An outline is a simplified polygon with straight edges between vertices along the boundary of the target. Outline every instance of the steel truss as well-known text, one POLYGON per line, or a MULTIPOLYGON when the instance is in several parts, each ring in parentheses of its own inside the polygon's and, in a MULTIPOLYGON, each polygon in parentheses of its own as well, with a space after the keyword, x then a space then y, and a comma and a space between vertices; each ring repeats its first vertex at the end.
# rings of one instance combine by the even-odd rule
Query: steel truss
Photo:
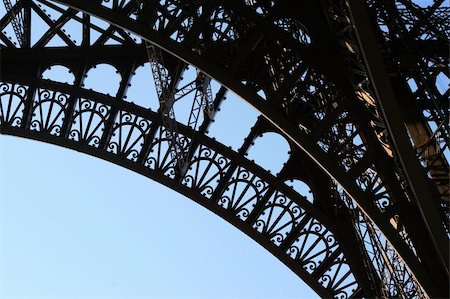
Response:
POLYGON ((87 153, 133 170, 168 186, 201 204, 240 229, 272 253, 323 297, 351 298, 396 297, 448 297, 448 161, 444 154, 449 152, 448 90, 439 90, 436 84, 437 77, 448 76, 448 9, 441 0, 426 8, 420 8, 411 1, 250 1, 112 0, 108 1, 42 0, 22 0, 9 9, 0 21, 2 50, 0 101, 0 133, 44 141, 87 153), (237 152, 206 136, 206 132, 228 89, 234 92, 258 110, 262 114, 237 152), (291 156, 280 173, 275 176, 244 157, 254 140, 266 131, 284 135, 291 145, 291 156), (129 102, 125 98, 134 70, 150 58, 160 104, 159 114, 129 102), (117 94, 110 96, 83 88, 83 80, 88 70, 101 62, 115 66, 122 78, 117 94), (179 124, 171 109, 176 99, 195 93, 188 125, 179 124), (76 75, 72 85, 42 78, 42 72, 54 65, 65 65, 76 75), (300 179, 309 185, 314 195, 313 204, 285 184, 288 179, 300 179), (50 28, 31 43, 31 11, 40 16, 50 28), (61 29, 71 20, 82 24, 81 40, 75 41, 61 29), (194 82, 178 87, 179 80, 188 64, 198 69, 194 82), (46 45, 57 35, 66 45, 57 48, 46 45), (223 85, 214 95, 209 86, 211 78, 223 85), (110 27, 100 28, 93 20, 97 17, 107 21, 110 27), (19 12, 23 18, 23 28, 14 28, 19 12), (11 24, 18 43, 4 30, 11 24), (58 14, 50 17, 44 8, 58 14), (95 39, 91 34, 93 30, 99 33, 95 39), (200 110, 205 112, 199 124, 200 110), (135 34, 144 41, 132 39, 135 34), (107 45, 111 40, 118 45, 107 45))

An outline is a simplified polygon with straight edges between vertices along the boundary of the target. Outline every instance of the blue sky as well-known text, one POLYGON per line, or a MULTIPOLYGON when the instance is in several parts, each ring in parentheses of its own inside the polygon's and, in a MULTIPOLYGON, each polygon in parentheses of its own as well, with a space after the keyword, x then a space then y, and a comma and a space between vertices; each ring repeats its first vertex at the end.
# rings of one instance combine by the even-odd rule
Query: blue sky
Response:
POLYGON ((195 203, 148 179, 112 164, 77 152, 38 142, 2 135, 0 139, 0 193, 0 298, 227 298, 317 298, 296 275, 255 242, 221 219, 195 203))
MULTIPOLYGON (((0 298, 30 299, 37 298, 218 298, 277 298, 318 298, 315 294, 291 271, 252 240, 226 222, 190 200, 146 178, 107 162, 69 150, 38 142, 2 135, 0 141, 0 298)), ((230 95, 208 134, 236 150, 257 118, 257 113, 244 103, 230 95)), ((288 147, 276 136, 267 134, 251 148, 248 156, 275 173, 286 160, 288 147), (273 151, 281 152, 285 154, 274 156, 273 151)), ((138 102, 153 91, 145 90, 151 75, 149 66, 140 69, 129 91, 129 99, 138 102)), ((106 85, 94 78, 106 78, 101 67, 86 77, 86 87, 108 92, 114 79, 114 72, 106 71, 113 77, 105 79, 106 85)), ((175 107, 178 117, 183 120, 183 111, 191 107, 185 100, 175 107)), ((421 5, 430 1, 414 1, 421 5)), ((1 5, 0 16, 4 13, 1 5)))
MULTIPOLYGON (((137 174, 104 161, 66 149, 34 141, 0 135, 0 299, 107 298, 275 298, 318 298, 315 294, 291 271, 254 241, 214 214, 171 190, 137 174)), ((208 134, 236 150, 242 143, 257 118, 257 113, 242 101, 229 94, 208 134)), ((275 173, 287 159, 288 144, 275 134, 266 134, 251 149, 248 156, 275 173), (283 153, 274 157, 271 153, 279 150, 283 153)), ((154 90, 149 89, 150 67, 146 65, 138 70, 128 93, 128 100, 157 109, 157 100, 148 103, 148 98, 156 97, 154 90)), ((88 73, 84 87, 113 94, 117 75, 106 66, 100 66, 88 73)), ((33 14, 33 41, 37 40, 47 27, 33 14)), ((177 119, 184 120, 191 104, 186 100, 175 105, 177 119)), ((44 78, 70 79, 61 69, 53 68, 45 73, 44 78)), ((4 15, 4 7, 0 4, 0 15, 4 15)), ((50 42, 56 47, 59 40, 50 42)), ((212 91, 219 89, 216 83, 212 91)))

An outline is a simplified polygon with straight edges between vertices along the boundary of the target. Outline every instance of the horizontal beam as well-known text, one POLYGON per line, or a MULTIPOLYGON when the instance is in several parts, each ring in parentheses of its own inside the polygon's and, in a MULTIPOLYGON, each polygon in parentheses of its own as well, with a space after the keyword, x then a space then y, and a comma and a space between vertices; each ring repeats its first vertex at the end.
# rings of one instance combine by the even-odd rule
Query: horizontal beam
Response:
POLYGON ((355 183, 317 144, 312 138, 302 131, 290 121, 280 112, 235 78, 229 75, 227 71, 216 66, 190 49, 185 48, 177 42, 141 23, 135 21, 126 16, 114 12, 107 8, 89 1, 71 0, 56 0, 60 3, 83 11, 104 20, 109 23, 132 32, 145 40, 158 46, 187 63, 194 65, 205 73, 231 90, 258 111, 296 146, 305 153, 326 173, 340 184, 348 195, 356 202, 369 219, 374 222, 401 255, 403 259, 412 270, 426 284, 435 284, 428 276, 428 272, 417 259, 409 248, 374 203, 368 200, 367 196, 355 183))

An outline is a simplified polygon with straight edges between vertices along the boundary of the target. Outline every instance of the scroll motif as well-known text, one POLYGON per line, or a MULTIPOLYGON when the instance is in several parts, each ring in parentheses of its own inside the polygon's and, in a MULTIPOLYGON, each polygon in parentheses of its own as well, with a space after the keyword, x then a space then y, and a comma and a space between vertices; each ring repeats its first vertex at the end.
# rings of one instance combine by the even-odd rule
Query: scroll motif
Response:
POLYGON ((240 166, 239 165, 226 187, 225 191, 222 195, 218 202, 219 205, 228 210, 233 211, 241 220, 246 220, 256 204, 259 202, 267 191, 269 187, 268 183, 267 183, 248 170, 240 166))
POLYGON ((21 126, 23 119, 22 120, 23 114, 24 105, 29 88, 25 86, 17 84, 11 84, 2 82, 0 85, 0 124, 9 124, 10 126, 17 127, 21 126))
POLYGON ((277 245, 280 245, 306 215, 306 212, 298 205, 295 202, 279 191, 275 191, 266 204, 263 211, 253 225, 253 227, 277 245))
MULTIPOLYGON (((174 146, 172 140, 168 138, 165 132, 166 128, 162 127, 159 127, 156 133, 155 137, 152 141, 149 152, 146 158, 145 166, 154 170, 162 171, 166 176, 173 178, 175 177, 175 170, 174 165, 176 165, 174 158, 171 154, 171 147, 174 146)), ((180 142, 180 146, 185 149, 187 149, 187 145, 190 143, 189 139, 185 136, 179 134, 178 142, 180 142)))
POLYGON ((303 268, 309 273, 313 273, 321 263, 328 259, 333 252, 339 249, 337 241, 332 233, 328 229, 315 219, 307 216, 304 219, 308 222, 302 223, 303 227, 294 243, 290 246, 287 252, 292 258, 301 262, 303 268))
POLYGON ((104 104, 81 98, 76 101, 76 104, 73 117, 73 121, 69 135, 69 139, 86 143, 91 146, 98 147, 100 141, 105 127, 106 121, 109 115, 110 107, 104 104))
POLYGON ((183 184, 199 191, 205 198, 210 198, 226 171, 230 165, 230 160, 222 155, 203 145, 200 145, 190 162, 187 172, 182 181, 183 184))
POLYGON ((31 130, 34 130, 48 133, 52 135, 60 135, 62 124, 66 115, 65 114, 69 97, 69 95, 55 91, 44 89, 38 89, 33 102, 32 118, 30 126, 31 130))
POLYGON ((119 111, 113 127, 112 135, 108 144, 107 149, 109 152, 126 157, 126 158, 135 162, 140 152, 141 152, 145 136, 149 131, 151 122, 143 118, 124 111, 119 111))
POLYGON ((351 271, 349 266, 342 253, 332 264, 329 268, 327 272, 320 277, 319 281, 325 288, 332 289, 335 295, 334 297, 340 299, 345 299, 349 298, 349 294, 353 294, 357 287, 357 283, 355 278, 351 271))

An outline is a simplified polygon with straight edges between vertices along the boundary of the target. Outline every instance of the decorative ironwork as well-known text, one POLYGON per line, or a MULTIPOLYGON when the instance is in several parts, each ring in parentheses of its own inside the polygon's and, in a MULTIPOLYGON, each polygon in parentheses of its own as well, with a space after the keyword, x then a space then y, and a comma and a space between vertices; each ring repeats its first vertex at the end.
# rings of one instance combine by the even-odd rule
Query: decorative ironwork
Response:
POLYGON ((448 78, 448 9, 443 0, 436 0, 425 9, 407 0, 392 2, 367 0, 287 1, 248 1, 110 0, 106 1, 44 0, 21 0, 21 6, 9 7, 0 21, 2 54, 0 97, 0 127, 2 133, 37 139, 75 149, 129 168, 166 185, 191 198, 236 226, 274 254, 323 297, 349 298, 394 297, 448 297, 448 156, 449 151, 448 90, 439 81, 448 78), (207 132, 218 111, 228 89, 252 105, 261 115, 236 152, 209 137, 207 132), (275 132, 283 136, 291 146, 290 157, 277 177, 245 157, 256 137, 267 132, 275 132), (124 100, 134 71, 150 59, 161 110, 157 113, 124 100), (89 69, 101 62, 114 66, 122 77, 115 97, 83 88, 83 80, 89 69), (65 65, 75 76, 74 84, 60 83, 56 78, 42 79, 42 71, 53 65, 65 65), (300 179, 310 187, 315 200, 310 201, 284 184, 288 179, 300 179), (49 25, 49 29, 31 40, 31 10, 49 25), (184 124, 172 109, 178 100, 191 102, 188 120, 184 124), (80 31, 71 36, 64 28, 70 20, 79 24, 80 31), (18 25, 24 41, 14 44, 12 36, 18 25), (187 68, 195 69, 194 77, 181 79, 187 68), (218 91, 212 92, 211 82, 221 85, 218 91), (24 15, 22 26, 14 20, 24 15), (97 16, 107 23, 97 22, 97 16))
POLYGON ((180 139, 175 118, 175 113, 173 107, 175 101, 174 94, 181 74, 180 69, 184 67, 181 62, 178 62, 173 76, 171 77, 168 71, 164 66, 162 50, 153 45, 147 43, 146 46, 157 92, 159 99, 161 116, 165 127, 166 127, 165 133, 170 143, 169 147, 172 159, 177 166, 180 172, 184 173, 186 164, 185 159, 185 148, 180 139))
POLYGON ((16 127, 21 125, 23 121, 23 117, 22 113, 27 93, 27 86, 16 84, 2 83, 0 86, 0 97, 1 101, 0 104, 1 120, 2 124, 7 124, 13 127, 16 127))
MULTIPOLYGON (((85 90, 90 99, 78 98, 73 113, 68 138, 61 134, 61 121, 56 125, 61 116, 68 113, 67 96, 58 90, 61 86, 69 87, 65 84, 54 84, 53 88, 48 88, 38 93, 33 110, 39 110, 38 118, 32 119, 26 131, 14 130, 21 123, 12 121, 12 114, 2 114, 2 133, 20 136, 26 136, 76 149, 111 161, 144 174, 158 181, 169 184, 181 193, 187 195, 213 211, 223 211, 227 216, 222 216, 246 232, 253 231, 252 236, 259 241, 263 240, 282 260, 288 260, 298 273, 314 270, 311 265, 320 266, 339 245, 337 239, 321 218, 328 219, 320 210, 310 204, 308 200, 283 184, 278 182, 279 189, 275 188, 277 178, 242 157, 238 163, 234 158, 238 153, 208 138, 202 137, 195 153, 189 162, 188 169, 180 181, 176 179, 170 148, 173 144, 166 134, 161 118, 157 113, 105 96, 97 101, 95 93, 85 90), (99 143, 112 109, 120 110, 113 124, 112 134, 105 150, 99 151, 99 143), (226 180, 225 189, 217 191, 221 182, 225 182, 226 173, 230 170, 232 163, 237 165, 230 180, 226 180), (264 205, 253 221, 248 221, 256 206, 261 203, 264 205), (288 249, 283 243, 293 233, 297 239, 288 249), (39 105, 58 107, 58 113, 55 108, 39 109, 39 105), (138 159, 145 152, 143 160, 138 159)), ((336 277, 352 272, 348 266, 344 274, 336 272, 331 264, 320 281, 323 289, 318 291, 330 295, 341 293, 341 282, 329 282, 329 276, 336 277)), ((196 138, 196 132, 187 126, 178 123, 180 130, 180 140, 196 138)), ((9 87, 5 91, 6 98, 1 103, 9 103, 8 98, 17 93, 17 88, 5 83, 9 87)), ((352 290, 348 290, 347 295, 351 294, 358 285, 352 275, 352 290)), ((26 97, 26 90, 33 90, 20 85, 21 96, 26 97)), ((348 264, 342 256, 335 261, 339 264, 348 264)), ((39 80, 35 86, 39 91, 45 80, 39 80)), ((23 114, 23 110, 15 116, 18 120, 23 114)))

